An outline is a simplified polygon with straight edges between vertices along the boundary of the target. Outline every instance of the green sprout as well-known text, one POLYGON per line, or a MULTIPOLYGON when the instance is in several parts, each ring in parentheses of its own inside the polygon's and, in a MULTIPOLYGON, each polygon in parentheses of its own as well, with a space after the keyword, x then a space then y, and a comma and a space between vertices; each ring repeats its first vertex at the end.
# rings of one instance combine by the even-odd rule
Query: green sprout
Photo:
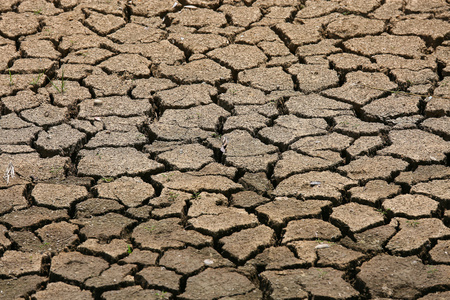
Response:
POLYGON ((198 192, 194 193, 191 197, 193 199, 201 199, 201 197, 200 192, 198 192))
POLYGON ((39 246, 41 249, 42 249, 46 247, 46 246, 50 246, 50 243, 49 242, 45 242, 43 243, 39 246))
POLYGON ((418 227, 418 226, 420 223, 416 220, 410 220, 406 221, 407 226, 412 227, 418 227))
POLYGON ((171 180, 171 176, 172 178, 173 174, 168 174, 170 175, 165 174, 161 175, 168 181, 166 182, 170 182, 171 180))
POLYGON ((381 209, 376 209, 376 211, 384 215, 388 215, 386 214, 391 211, 391 210, 392 209, 388 208, 385 210, 384 210, 380 208, 381 209))
POLYGON ((178 193, 170 192, 169 193, 169 201, 175 201, 179 195, 178 193))
POLYGON ((427 273, 430 274, 435 274, 433 273, 437 272, 437 268, 434 266, 428 266, 428 268, 427 273))
POLYGON ((114 178, 112 177, 102 177, 101 180, 107 183, 115 181, 114 180, 114 178))
POLYGON ((45 70, 44 70, 37 76, 39 77, 34 78, 32 82, 30 84, 34 86, 36 86, 39 82, 39 81, 42 76, 43 74, 44 76, 45 70))
POLYGON ((38 15, 40 15, 42 12, 42 8, 39 9, 33 12, 33 14, 38 15))
POLYGON ((57 173, 59 171, 63 170, 63 167, 51 167, 50 169, 50 173, 57 173))
POLYGON ((129 245, 127 245, 127 253, 130 254, 134 251, 133 250, 131 246, 129 245))
POLYGON ((150 227, 145 227, 143 228, 151 232, 155 230, 156 226, 157 225, 153 225, 150 227))
POLYGON ((12 86, 14 85, 13 78, 12 74, 10 69, 8 69, 9 77, 9 85, 12 86))
POLYGON ((65 86, 64 74, 64 70, 62 70, 61 79, 61 83, 59 87, 52 81, 51 83, 60 94, 64 93, 66 89, 65 86))
POLYGON ((161 291, 163 292, 156 292, 156 296, 157 296, 161 299, 166 299, 166 296, 167 292, 165 291, 161 291))
POLYGON ((319 273, 319 278, 322 278, 329 272, 321 269, 318 269, 319 273))

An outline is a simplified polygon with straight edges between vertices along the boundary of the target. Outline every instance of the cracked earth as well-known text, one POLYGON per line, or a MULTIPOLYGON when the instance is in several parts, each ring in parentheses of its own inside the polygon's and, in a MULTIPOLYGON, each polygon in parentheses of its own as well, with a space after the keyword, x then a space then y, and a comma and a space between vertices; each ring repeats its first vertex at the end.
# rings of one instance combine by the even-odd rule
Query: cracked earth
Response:
POLYGON ((450 299, 450 3, 444 0, 208 0, 52 0, 1 0, 0 5, 0 166, 3 178, 0 182, 0 299, 181 299, 185 300, 330 299, 450 299))

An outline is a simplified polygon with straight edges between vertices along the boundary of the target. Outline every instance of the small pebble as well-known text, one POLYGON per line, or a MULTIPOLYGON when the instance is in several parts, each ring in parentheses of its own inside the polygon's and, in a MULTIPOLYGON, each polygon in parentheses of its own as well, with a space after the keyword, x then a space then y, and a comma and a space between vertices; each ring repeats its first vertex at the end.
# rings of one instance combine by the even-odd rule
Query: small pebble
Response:
POLYGON ((330 245, 328 244, 320 244, 316 246, 315 245, 315 249, 317 249, 330 248, 330 245))
POLYGON ((104 102, 100 99, 94 99, 94 106, 101 106, 103 103, 104 102))

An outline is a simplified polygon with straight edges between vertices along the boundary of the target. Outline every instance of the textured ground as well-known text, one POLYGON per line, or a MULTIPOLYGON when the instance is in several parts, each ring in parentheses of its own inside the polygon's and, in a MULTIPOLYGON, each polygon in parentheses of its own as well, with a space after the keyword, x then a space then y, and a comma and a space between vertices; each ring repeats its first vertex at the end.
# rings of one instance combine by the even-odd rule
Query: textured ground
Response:
POLYGON ((450 299, 450 3, 444 0, 306 0, 129 0, 1 0, 0 5, 0 168, 5 177, 0 180, 0 299, 210 299, 450 299))

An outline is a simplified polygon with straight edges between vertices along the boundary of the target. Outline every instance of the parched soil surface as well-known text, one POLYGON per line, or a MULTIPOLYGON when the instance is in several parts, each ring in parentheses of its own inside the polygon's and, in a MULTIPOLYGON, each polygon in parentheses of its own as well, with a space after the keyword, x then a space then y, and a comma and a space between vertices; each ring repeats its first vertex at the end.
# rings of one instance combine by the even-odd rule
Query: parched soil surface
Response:
POLYGON ((0 299, 181 299, 185 300, 330 299, 450 299, 450 1, 441 0, 182 0, 1 0, 0 5, 0 169, 3 177, 0 181, 0 299))

